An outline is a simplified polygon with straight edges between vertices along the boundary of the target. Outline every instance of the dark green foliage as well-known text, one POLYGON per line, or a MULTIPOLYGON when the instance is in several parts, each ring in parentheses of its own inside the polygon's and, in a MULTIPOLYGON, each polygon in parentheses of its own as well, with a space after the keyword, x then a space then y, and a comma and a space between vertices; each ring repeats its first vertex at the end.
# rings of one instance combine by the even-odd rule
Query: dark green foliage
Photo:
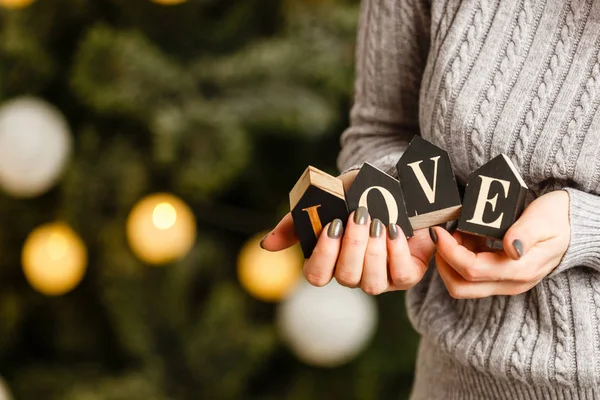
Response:
POLYGON ((57 106, 67 117, 74 137, 73 157, 59 185, 39 198, 20 201, 0 192, 0 370, 18 400, 40 399, 51 400, 282 399, 373 399, 406 397, 411 384, 416 338, 407 320, 401 292, 380 296, 380 325, 375 341, 357 360, 339 369, 325 370, 302 365, 281 345, 274 322, 275 306, 251 299, 237 283, 235 260, 239 249, 248 236, 273 225, 288 208, 288 192, 308 163, 334 174, 339 135, 347 124, 353 86, 354 44, 359 5, 357 1, 269 0, 191 0, 179 6, 163 7, 144 0, 38 0, 29 8, 17 11, 0 10, 0 102, 26 93, 42 97, 57 106), (173 192, 189 203, 198 219, 199 236, 192 252, 181 261, 159 268, 143 265, 129 250, 125 236, 125 221, 131 207, 144 195, 159 191, 173 192), (62 218, 81 235, 89 250, 88 274, 78 288, 63 297, 48 298, 34 292, 26 282, 20 267, 20 250, 27 234, 37 225, 62 218))

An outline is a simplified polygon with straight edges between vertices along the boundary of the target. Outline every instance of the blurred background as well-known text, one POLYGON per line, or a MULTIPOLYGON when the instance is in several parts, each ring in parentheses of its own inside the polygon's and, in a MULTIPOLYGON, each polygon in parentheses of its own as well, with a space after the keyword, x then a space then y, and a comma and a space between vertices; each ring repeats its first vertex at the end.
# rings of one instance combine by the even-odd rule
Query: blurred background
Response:
POLYGON ((402 292, 373 297, 332 284, 319 289, 308 286, 301 277, 302 257, 298 248, 272 255, 258 248, 258 241, 289 209, 288 192, 309 164, 335 175, 340 134, 347 125, 353 87, 354 47, 360 1, 356 0, 0 0, 0 377, 0 399, 132 400, 195 399, 356 399, 407 398, 412 381, 417 337, 407 320, 402 292))

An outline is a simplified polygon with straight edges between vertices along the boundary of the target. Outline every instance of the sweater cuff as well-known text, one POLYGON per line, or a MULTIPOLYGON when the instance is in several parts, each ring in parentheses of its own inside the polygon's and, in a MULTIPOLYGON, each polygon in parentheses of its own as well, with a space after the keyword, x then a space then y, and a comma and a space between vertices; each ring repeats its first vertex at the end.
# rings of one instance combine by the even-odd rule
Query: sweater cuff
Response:
POLYGON ((569 193, 570 201, 570 208, 569 212, 571 229, 570 242, 569 246, 561 262, 550 275, 550 277, 570 268, 578 266, 584 266, 592 268, 600 272, 600 196, 595 195, 571 188, 562 188, 569 193))
POLYGON ((368 160, 351 166, 340 172, 343 174, 355 170, 360 169, 364 164, 364 162, 368 162, 372 165, 389 175, 398 180, 398 174, 396 166, 404 151, 399 152, 394 152, 372 161, 368 160))

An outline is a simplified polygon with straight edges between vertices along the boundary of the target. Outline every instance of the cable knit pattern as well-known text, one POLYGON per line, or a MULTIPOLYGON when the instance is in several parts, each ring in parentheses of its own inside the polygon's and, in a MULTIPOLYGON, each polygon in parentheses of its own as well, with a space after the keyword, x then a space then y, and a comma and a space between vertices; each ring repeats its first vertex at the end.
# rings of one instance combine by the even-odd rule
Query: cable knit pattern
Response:
POLYGON ((501 53, 498 58, 493 77, 486 82, 487 89, 483 89, 476 103, 476 111, 474 121, 468 125, 472 126, 471 141, 467 143, 468 148, 472 146, 472 156, 469 166, 472 171, 483 164, 487 155, 489 159, 489 144, 484 141, 492 136, 488 134, 484 137, 488 130, 486 123, 493 125, 494 119, 489 118, 491 113, 497 114, 506 100, 509 91, 512 87, 525 60, 524 56, 529 50, 535 30, 539 21, 539 14, 543 8, 539 6, 535 13, 533 1, 529 0, 519 1, 519 10, 515 13, 515 17, 511 22, 512 28, 501 53))
POLYGON ((467 300, 461 302, 463 308, 458 317, 452 323, 447 325, 440 335, 439 341, 442 348, 449 353, 454 353, 454 347, 458 344, 459 340, 458 340, 471 325, 476 307, 476 302, 467 300))
POLYGON ((545 62, 545 69, 539 74, 535 84, 536 89, 532 93, 533 95, 528 106, 524 108, 524 114, 520 119, 520 123, 517 127, 516 131, 513 135, 515 142, 513 151, 516 164, 522 168, 524 164, 524 150, 536 125, 541 117, 541 113, 546 110, 544 107, 552 96, 551 92, 555 91, 558 78, 564 68, 568 67, 565 59, 567 55, 566 48, 570 41, 573 30, 573 18, 574 12, 570 0, 565 1, 566 12, 560 22, 553 38, 551 47, 553 51, 549 54, 545 62))
POLYGON ((532 355, 530 350, 537 339, 537 319, 538 321, 537 311, 536 296, 531 292, 526 294, 525 307, 525 314, 517 341, 515 342, 511 357, 510 373, 512 377, 524 383, 531 383, 528 369, 530 366, 529 362, 532 355))
POLYGON ((571 179, 574 171, 573 163, 574 159, 579 155, 579 151, 571 150, 579 148, 585 134, 589 128, 589 126, 598 109, 600 102, 600 60, 599 56, 600 48, 600 42, 595 42, 595 51, 590 63, 586 71, 588 78, 579 89, 576 97, 575 104, 572 110, 570 119, 561 127, 561 131, 567 131, 561 141, 556 141, 554 145, 555 163, 547 163, 547 169, 552 168, 551 172, 558 178, 563 179, 571 179))
POLYGON ((491 1, 478 1, 469 24, 465 25, 465 30, 462 36, 462 41, 458 46, 456 53, 447 66, 444 75, 437 101, 437 105, 434 109, 433 120, 435 121, 434 132, 434 137, 438 144, 445 144, 446 149, 450 149, 452 145, 450 138, 446 133, 449 118, 451 117, 457 92, 461 89, 474 64, 474 57, 480 50, 482 46, 489 29, 494 13, 489 11, 497 9, 497 0, 494 6, 491 1))
MULTIPOLYGON (((539 130, 542 129, 552 108, 548 106, 553 104, 560 90, 571 65, 572 61, 590 10, 591 0, 566 2, 568 10, 557 34, 557 42, 547 62, 547 68, 541 76, 541 80, 524 119, 524 124, 517 130, 514 156, 518 166, 524 171, 528 171, 533 149, 539 137, 539 130)), ((534 183, 530 178, 530 182, 534 183)))
POLYGON ((567 301, 566 296, 568 290, 565 276, 559 275, 547 281, 548 287, 551 294, 552 304, 554 311, 554 318, 556 331, 555 352, 555 378, 558 383, 566 385, 570 384, 569 376, 570 370, 570 355, 571 350, 570 345, 571 327, 569 323, 568 309, 566 305, 567 301))
POLYGON ((513 160, 532 189, 527 201, 555 189, 569 193, 570 244, 559 265, 531 291, 517 296, 498 296, 488 299, 458 300, 451 297, 432 260, 426 276, 406 294, 408 316, 421 339, 411 400, 482 399, 600 399, 600 0, 363 0, 357 43, 355 101, 351 111, 351 124, 342 135, 338 166, 341 171, 358 168, 367 161, 396 176, 395 165, 413 136, 417 134, 447 150, 460 183, 476 168, 502 152, 513 160))
POLYGON ((498 332, 498 329, 505 312, 506 301, 506 297, 502 296, 497 296, 492 298, 492 305, 489 313, 487 322, 483 332, 476 342, 474 351, 471 357, 470 364, 482 372, 488 365, 487 361, 492 348, 492 345, 498 332))
MULTIPOLYGON (((591 274, 589 277, 589 285, 591 289, 592 295, 593 308, 595 312, 593 316, 594 322, 592 325, 596 328, 592 334, 594 338, 595 350, 600 352, 600 275, 596 274, 591 274)), ((600 374, 600 363, 597 362, 593 367, 596 374, 600 374)))

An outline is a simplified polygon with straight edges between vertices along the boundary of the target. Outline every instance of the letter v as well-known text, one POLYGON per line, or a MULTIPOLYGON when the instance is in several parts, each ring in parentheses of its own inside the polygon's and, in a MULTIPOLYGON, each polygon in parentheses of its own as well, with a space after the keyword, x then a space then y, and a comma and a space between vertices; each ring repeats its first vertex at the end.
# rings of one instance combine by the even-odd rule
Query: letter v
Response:
POLYGON ((440 159, 440 156, 430 158, 434 163, 434 171, 433 184, 431 187, 429 184, 421 169, 420 164, 424 161, 422 160, 408 164, 412 169, 428 200, 432 205, 435 201, 436 188, 437 180, 438 160, 440 159))

